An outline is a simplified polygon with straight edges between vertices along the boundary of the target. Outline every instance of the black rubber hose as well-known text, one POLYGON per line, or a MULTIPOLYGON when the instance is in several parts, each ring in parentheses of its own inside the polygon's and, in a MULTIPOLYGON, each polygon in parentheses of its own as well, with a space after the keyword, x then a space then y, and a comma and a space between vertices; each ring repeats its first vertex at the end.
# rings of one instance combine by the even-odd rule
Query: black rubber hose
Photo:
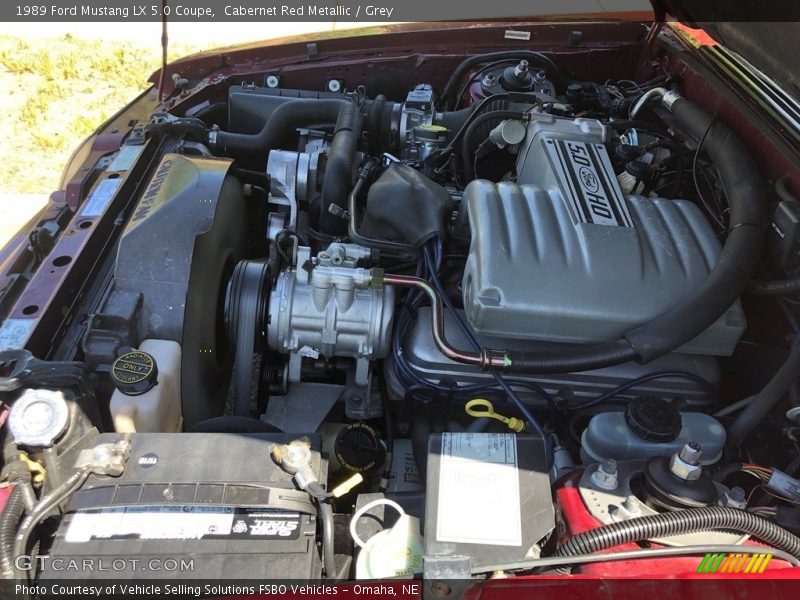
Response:
POLYGON ((5 579, 10 579, 16 577, 17 573, 15 565, 15 553, 14 553, 16 530, 24 511, 25 505, 22 488, 18 484, 12 491, 0 516, 0 574, 5 579))
POLYGON ((500 110, 485 113, 475 118, 469 125, 465 131, 462 142, 461 158, 465 184, 473 180, 475 176, 473 164, 473 159, 476 143, 475 139, 475 134, 482 126, 488 122, 496 122, 495 125, 506 119, 514 119, 521 120, 526 118, 526 114, 518 111, 500 110))
POLYGON ((592 529, 572 537, 556 551, 555 556, 569 556, 590 554, 626 543, 687 533, 720 530, 729 530, 745 533, 795 557, 800 559, 800 538, 772 522, 755 514, 741 510, 727 507, 709 506, 628 519, 592 529))
POLYGON ((316 99, 298 99, 278 105, 260 131, 254 134, 249 134, 220 131, 216 132, 214 147, 221 150, 227 155, 239 157, 248 157, 249 161, 265 163, 269 149, 282 147, 290 136, 294 134, 297 128, 302 127, 310 122, 332 122, 337 121, 339 113, 344 106, 353 106, 348 100, 316 99))
POLYGON ((475 107, 474 105, 467 108, 456 111, 448 111, 440 114, 436 123, 446 128, 452 132, 456 132, 460 130, 468 120, 475 107))
POLYGON ((800 371, 800 338, 797 338, 793 344, 788 357, 770 380, 758 394, 754 400, 742 411, 728 428, 728 442, 735 445, 740 444, 773 409, 788 391, 790 387, 798 378, 800 371))
POLYGON ((583 347, 576 347, 544 354, 512 351, 507 353, 511 361, 507 371, 513 373, 565 373, 592 370, 629 362, 637 358, 635 351, 624 339, 607 343, 583 347))
POLYGON ((566 84, 567 78, 557 65, 547 56, 539 52, 527 50, 512 50, 475 55, 466 58, 456 67, 448 80, 441 95, 446 109, 452 109, 455 101, 454 95, 458 85, 470 69, 482 63, 508 59, 514 59, 527 60, 529 63, 543 67, 549 71, 548 75, 554 77, 559 84, 566 84))
POLYGON ((368 148, 370 155, 375 156, 381 153, 382 147, 381 135, 383 115, 387 100, 383 94, 376 96, 371 105, 368 112, 366 121, 367 139, 368 148))
POLYGON ((553 373, 588 370, 634 360, 646 364, 690 341, 717 320, 736 300, 742 292, 760 258, 765 220, 765 192, 761 176, 744 146, 726 125, 690 101, 681 98, 675 100, 671 108, 677 126, 697 139, 704 139, 704 147, 718 171, 730 206, 730 226, 728 235, 715 266, 700 286, 676 305, 648 322, 629 331, 618 341, 573 349, 559 355, 511 352, 507 354, 511 371, 527 373, 553 373))
POLYGON ((746 290, 749 294, 754 295, 771 296, 786 295, 800 293, 800 275, 795 277, 781 280, 754 280, 749 282, 746 290))
POLYGON ((329 501, 329 495, 318 482, 315 481, 308 484, 306 491, 316 500, 319 510, 320 521, 322 530, 322 544, 323 564, 326 574, 330 579, 336 576, 335 557, 335 526, 333 509, 329 501))
POLYGON ((322 524, 322 541, 323 559, 325 571, 328 577, 332 578, 336 575, 334 543, 334 518, 332 506, 327 502, 319 502, 320 517, 322 524))
POLYGON ((725 124, 695 104, 684 99, 677 99, 671 108, 677 126, 698 139, 704 138, 704 148, 718 171, 730 208, 729 232, 716 264, 704 281, 694 292, 674 307, 651 321, 625 334, 625 338, 635 350, 640 362, 647 363, 673 350, 694 338, 724 314, 742 293, 761 256, 766 202, 764 185, 758 169, 743 144, 725 124))
POLYGON ((347 230, 347 220, 331 213, 330 206, 335 204, 342 210, 346 209, 348 197, 353 186, 355 155, 359 145, 363 117, 360 109, 351 102, 345 102, 339 110, 332 142, 328 154, 322 183, 320 209, 320 231, 332 235, 343 235, 347 230))

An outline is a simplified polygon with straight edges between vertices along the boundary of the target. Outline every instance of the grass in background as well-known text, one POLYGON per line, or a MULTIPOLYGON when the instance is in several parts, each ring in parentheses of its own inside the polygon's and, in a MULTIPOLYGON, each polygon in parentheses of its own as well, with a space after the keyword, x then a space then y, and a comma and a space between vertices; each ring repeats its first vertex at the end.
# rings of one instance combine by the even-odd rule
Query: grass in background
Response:
MULTIPOLYGON (((50 193, 56 189, 63 168, 70 155, 80 142, 102 123, 149 86, 147 79, 160 65, 160 48, 158 43, 117 42, 77 39, 69 34, 59 38, 25 40, 10 36, 0 36, 0 88, 6 93, 0 99, 0 138, 5 142, 0 148, 0 191, 18 193, 50 193)), ((170 47, 170 61, 195 51, 199 47, 183 44, 170 47)))

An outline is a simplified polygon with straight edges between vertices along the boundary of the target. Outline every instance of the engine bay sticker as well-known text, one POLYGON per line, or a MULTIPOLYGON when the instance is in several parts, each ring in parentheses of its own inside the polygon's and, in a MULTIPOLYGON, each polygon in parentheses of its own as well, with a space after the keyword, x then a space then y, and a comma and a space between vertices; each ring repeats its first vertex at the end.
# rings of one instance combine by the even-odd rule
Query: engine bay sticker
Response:
POLYGON ((507 39, 518 40, 529 41, 531 37, 531 31, 509 30, 504 31, 504 38, 507 39))
POLYGON ((300 513, 281 509, 244 507, 188 505, 138 506, 113 507, 80 511, 74 514, 65 535, 65 541, 77 543, 101 539, 179 540, 202 539, 297 539, 300 534, 300 513))
POLYGON ((450 542, 507 546, 522 546, 521 510, 516 438, 513 434, 459 433, 443 433, 442 438, 442 453, 440 463, 436 540, 440 542, 450 542))
POLYGON ((37 319, 7 319, 0 326, 0 351, 12 349, 19 349, 23 348, 28 339, 37 319))
POLYGON ((104 179, 97 185, 85 202, 79 214, 83 217, 97 217, 102 213, 114 195, 122 180, 119 178, 104 179))
POLYGON ((564 198, 575 222, 633 228, 634 225, 604 146, 600 144, 591 144, 570 140, 548 138, 541 141, 555 173, 564 198))
POLYGON ((140 145, 127 145, 122 147, 121 147, 117 154, 108 166, 106 170, 112 173, 126 171, 128 171, 142 152, 145 146, 140 145))

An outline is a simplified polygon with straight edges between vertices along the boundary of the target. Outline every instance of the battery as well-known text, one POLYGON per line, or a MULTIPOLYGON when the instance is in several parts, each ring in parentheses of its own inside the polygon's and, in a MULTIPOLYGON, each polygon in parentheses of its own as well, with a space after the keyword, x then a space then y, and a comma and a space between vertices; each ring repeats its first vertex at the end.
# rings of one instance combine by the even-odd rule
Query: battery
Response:
MULTIPOLYGON (((271 446, 291 442, 297 435, 212 433, 126 433, 131 442, 130 458, 120 477, 92 476, 72 495, 40 577, 44 579, 133 578, 214 580, 221 579, 320 579, 321 563, 316 542, 316 509, 308 494, 296 489, 290 476, 270 459, 271 446), (81 565, 81 569, 71 570, 68 565, 81 565)), ((321 458, 319 440, 312 437, 312 466, 320 482, 326 482, 327 462, 321 458)), ((122 434, 100 434, 94 444, 120 441, 122 434)))
POLYGON ((427 492, 424 529, 426 574, 435 570, 437 561, 452 562, 453 557, 466 557, 470 574, 523 567, 526 560, 538 556, 537 547, 555 528, 554 511, 543 443, 539 436, 507 433, 444 433, 430 435, 427 468, 427 492))

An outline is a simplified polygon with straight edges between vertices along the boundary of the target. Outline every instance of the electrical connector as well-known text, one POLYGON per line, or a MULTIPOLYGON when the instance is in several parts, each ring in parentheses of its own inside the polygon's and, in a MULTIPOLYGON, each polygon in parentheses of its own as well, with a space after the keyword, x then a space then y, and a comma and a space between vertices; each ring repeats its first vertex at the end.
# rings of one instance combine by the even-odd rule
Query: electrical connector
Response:
POLYGON ((771 476, 765 485, 766 489, 782 497, 795 502, 800 502, 800 480, 796 479, 777 469, 773 469, 771 476))

